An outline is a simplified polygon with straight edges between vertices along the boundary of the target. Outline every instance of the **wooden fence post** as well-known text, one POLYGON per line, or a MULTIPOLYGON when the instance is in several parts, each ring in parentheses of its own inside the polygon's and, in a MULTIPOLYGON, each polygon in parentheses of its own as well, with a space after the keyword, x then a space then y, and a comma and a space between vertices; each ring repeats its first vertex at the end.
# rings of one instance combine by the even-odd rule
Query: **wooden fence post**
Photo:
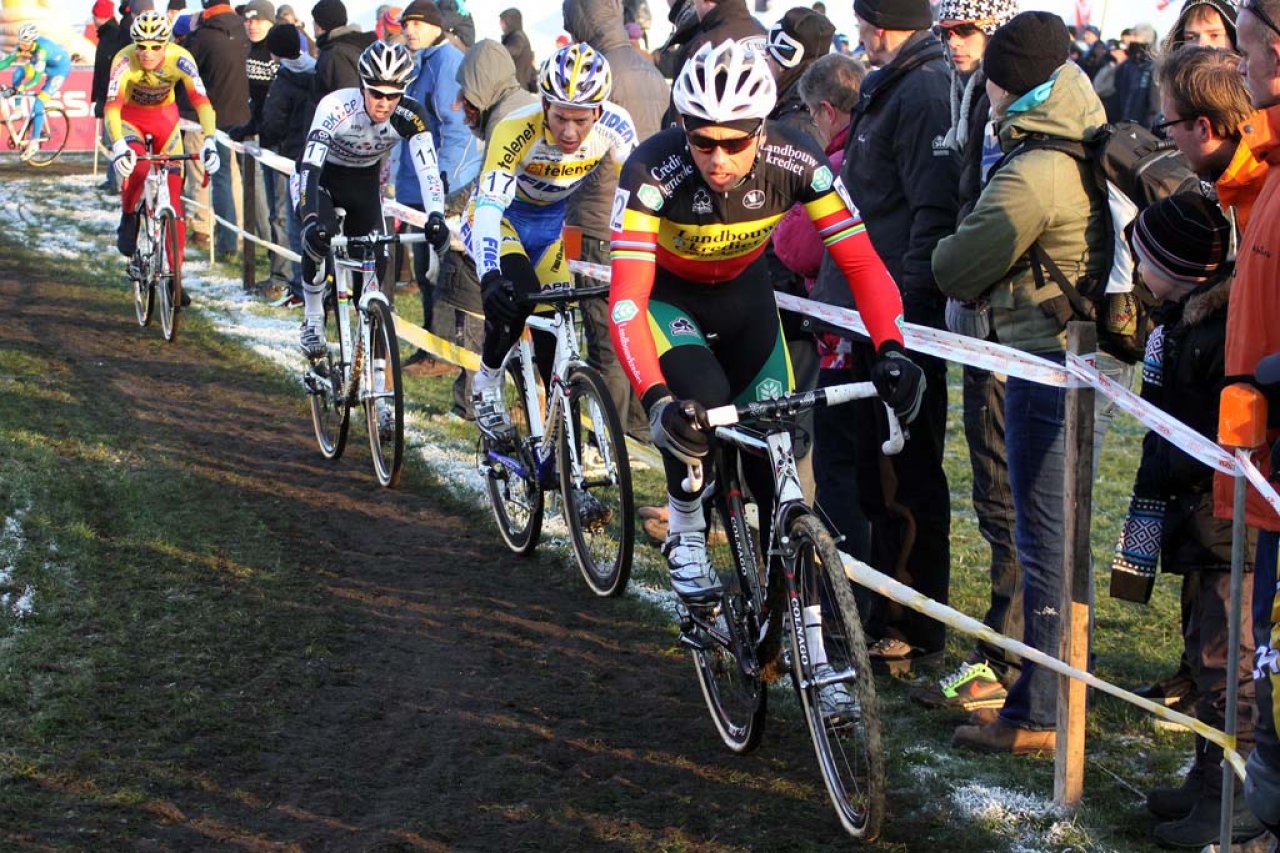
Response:
MULTIPOLYGON (((245 232, 242 238, 242 283, 244 291, 251 292, 256 291, 256 245, 249 236, 256 228, 256 159, 247 152, 240 155, 241 163, 243 209, 242 226, 245 232)), ((230 156, 237 157, 236 153, 232 151, 230 156)))
MULTIPOLYGON (((1082 670, 1088 670, 1090 609, 1090 534, 1092 505, 1095 391, 1091 386, 1067 388, 1065 406, 1064 545, 1062 557, 1062 582, 1060 598, 1061 636, 1059 657, 1067 664, 1082 670)), ((1078 804, 1083 794, 1086 703, 1086 685, 1065 676, 1059 676, 1054 794, 1055 804, 1072 806, 1078 804)), ((1079 355, 1097 352, 1097 337, 1094 323, 1076 321, 1068 324, 1068 353, 1079 355)))

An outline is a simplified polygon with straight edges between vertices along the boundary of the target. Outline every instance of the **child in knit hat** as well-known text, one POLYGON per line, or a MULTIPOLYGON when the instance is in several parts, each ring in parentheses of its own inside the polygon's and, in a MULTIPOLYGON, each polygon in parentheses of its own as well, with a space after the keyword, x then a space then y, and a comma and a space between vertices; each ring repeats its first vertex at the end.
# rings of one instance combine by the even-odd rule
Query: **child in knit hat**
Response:
MULTIPOLYGON (((1213 517, 1212 469, 1186 454, 1154 430, 1147 434, 1129 508, 1112 563, 1111 595, 1146 603, 1153 587, 1157 559, 1164 571, 1182 575, 1184 586, 1194 585, 1195 602, 1183 643, 1196 683, 1195 717, 1215 729, 1225 728, 1232 523, 1213 517)), ((1217 431, 1219 395, 1223 386, 1227 303, 1230 289, 1232 229, 1216 204, 1194 191, 1173 196, 1145 209, 1135 224, 1132 241, 1143 282, 1165 304, 1156 312, 1161 324, 1150 335, 1143 366, 1143 398, 1212 440, 1217 431)), ((1219 838, 1222 748, 1196 735, 1194 763, 1180 787, 1151 790, 1147 798, 1148 810, 1162 821, 1153 828, 1156 841, 1162 845, 1200 848, 1219 838)), ((1241 638, 1237 736, 1242 753, 1252 747, 1251 584, 1246 581, 1241 638)), ((1257 819, 1237 799, 1234 838, 1246 839, 1263 832, 1257 819)))

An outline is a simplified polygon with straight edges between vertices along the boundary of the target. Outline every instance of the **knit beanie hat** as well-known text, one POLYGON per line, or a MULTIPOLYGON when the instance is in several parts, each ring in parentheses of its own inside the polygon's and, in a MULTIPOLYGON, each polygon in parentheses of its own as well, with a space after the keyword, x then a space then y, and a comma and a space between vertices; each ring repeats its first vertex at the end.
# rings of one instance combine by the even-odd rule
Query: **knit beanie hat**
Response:
POLYGON ((1217 204, 1198 192, 1185 192, 1167 198, 1148 207, 1140 213, 1133 230, 1132 241, 1138 259, 1174 282, 1192 287, 1212 280, 1225 271, 1230 251, 1231 227, 1217 204))
POLYGON ((854 0, 854 12, 857 17, 880 29, 903 31, 916 31, 930 28, 933 24, 933 16, 929 0, 854 0))
POLYGON ((114 16, 115 10, 114 4, 109 0, 96 0, 92 8, 92 16, 96 18, 110 18, 114 16))
POLYGON ((184 11, 187 7, 185 0, 169 0, 167 7, 167 10, 172 11, 184 11))
POLYGON ((347 10, 341 0, 321 0, 311 9, 311 16, 314 23, 322 29, 327 32, 347 24, 348 20, 347 10))
POLYGON ((266 43, 270 53, 282 59, 295 59, 301 54, 299 31, 293 24, 274 24, 266 35, 266 43))
POLYGON ((943 0, 937 7, 937 21, 957 21, 976 23, 988 37, 1018 14, 1018 0, 943 0))
POLYGON ((400 26, 413 20, 422 21, 440 28, 444 29, 443 15, 436 3, 431 0, 415 0, 404 9, 399 18, 400 26))
POLYGON ((1054 72, 1067 61, 1071 40, 1065 24, 1059 16, 1049 12, 1031 11, 1018 14, 1006 24, 997 29, 986 46, 983 61, 983 69, 987 78, 1011 94, 1020 96, 1050 79, 1054 72))
POLYGON ((766 48, 770 56, 783 68, 792 68, 804 61, 812 61, 830 51, 835 30, 834 25, 826 16, 809 8, 797 7, 789 10, 769 30, 766 48))

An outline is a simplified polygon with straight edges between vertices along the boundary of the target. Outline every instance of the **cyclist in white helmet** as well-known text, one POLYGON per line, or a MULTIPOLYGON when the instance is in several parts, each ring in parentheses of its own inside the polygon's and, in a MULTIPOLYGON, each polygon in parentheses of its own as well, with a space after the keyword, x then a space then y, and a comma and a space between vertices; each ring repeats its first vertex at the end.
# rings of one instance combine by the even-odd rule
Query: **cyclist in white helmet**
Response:
MULTIPOLYGON (((326 353, 323 301, 327 282, 316 283, 317 265, 322 264, 337 226, 334 207, 346 209, 343 231, 349 236, 363 236, 383 229, 380 183, 380 161, 403 140, 408 140, 408 156, 412 157, 428 217, 426 235, 438 253, 448 245, 449 233, 443 214, 443 190, 425 105, 403 94, 415 74, 413 57, 404 45, 376 41, 362 52, 357 65, 362 86, 333 91, 319 102, 293 182, 297 213, 302 224, 304 317, 300 340, 304 353, 315 359, 326 353)), ((380 278, 387 258, 381 253, 377 259, 380 278)))
MULTIPOLYGON (((473 381, 473 401, 478 426, 491 440, 506 441, 513 433, 502 395, 501 367, 508 350, 521 334, 529 312, 519 297, 539 290, 568 284, 570 277, 561 239, 567 197, 610 156, 615 169, 630 155, 637 137, 628 111, 607 100, 611 90, 611 73, 605 57, 583 42, 564 46, 543 64, 538 79, 541 102, 513 112, 496 126, 486 147, 485 161, 465 218, 463 234, 481 281, 485 318, 481 365, 473 381)), ((543 366, 551 364, 550 352, 538 360, 543 366)))
MULTIPOLYGON (((701 494, 683 489, 688 464, 707 454, 708 438, 697 426, 702 408, 776 397, 793 389, 793 377, 763 252, 776 224, 794 205, 802 203, 848 282, 881 358, 872 377, 881 395, 908 422, 917 412, 924 377, 903 351, 901 298, 898 289, 870 243, 864 224, 820 147, 806 134, 767 120, 776 100, 775 82, 763 56, 746 45, 728 40, 702 46, 682 69, 672 93, 682 124, 662 131, 641 144, 624 166, 615 200, 612 245, 611 334, 620 359, 649 417, 653 441, 662 453, 667 477, 669 526, 664 548, 674 592, 690 602, 714 600, 723 589, 707 558, 701 494)), ((746 471, 753 493, 766 505, 773 487, 766 460, 746 471)))
POLYGON ((20 153, 20 160, 29 160, 39 149, 40 138, 45 122, 45 102, 58 95, 69 74, 72 65, 69 51, 49 38, 40 35, 37 25, 28 23, 20 26, 17 33, 17 48, 14 53, 0 57, 0 71, 16 64, 13 76, 13 86, 9 92, 35 93, 36 97, 32 104, 32 119, 28 142, 20 153))

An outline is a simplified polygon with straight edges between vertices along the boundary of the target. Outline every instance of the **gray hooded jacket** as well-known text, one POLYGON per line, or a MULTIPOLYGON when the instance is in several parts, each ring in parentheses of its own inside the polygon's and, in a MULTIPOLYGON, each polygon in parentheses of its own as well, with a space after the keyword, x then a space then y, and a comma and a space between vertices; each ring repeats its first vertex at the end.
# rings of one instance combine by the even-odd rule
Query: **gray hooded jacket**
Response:
MULTIPOLYGON (((654 65, 644 59, 630 43, 624 28, 621 0, 563 0, 563 14, 566 28, 574 39, 585 42, 604 55, 610 66, 612 81, 612 92, 609 99, 625 108, 631 115, 639 144, 660 130, 662 116, 670 97, 668 84, 654 65)), ((617 174, 609 164, 605 164, 568 198, 566 222, 581 226, 585 236, 603 240, 609 240, 611 207, 617 184, 617 174)))

